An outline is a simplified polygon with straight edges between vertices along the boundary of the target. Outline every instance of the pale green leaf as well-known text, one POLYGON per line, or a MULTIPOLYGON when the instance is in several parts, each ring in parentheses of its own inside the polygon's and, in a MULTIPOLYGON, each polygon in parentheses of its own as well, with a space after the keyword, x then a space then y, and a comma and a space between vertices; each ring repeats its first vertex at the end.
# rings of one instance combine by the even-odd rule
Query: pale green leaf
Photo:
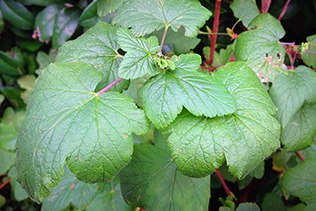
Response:
POLYGON ((283 46, 279 43, 279 39, 280 39, 286 34, 280 22, 268 13, 257 15, 257 17, 248 25, 253 30, 246 31, 242 33, 238 36, 237 41, 235 48, 235 54, 236 60, 242 60, 247 61, 248 66, 250 66, 257 74, 259 78, 266 82, 274 80, 275 75, 279 72, 286 72, 282 69, 285 55, 285 50, 283 46))
POLYGON ((230 7, 234 13, 234 16, 237 18, 242 20, 243 25, 247 28, 248 28, 250 22, 258 15, 259 15, 259 10, 258 8, 255 0, 234 0, 232 4, 230 4, 230 7))
POLYGON ((123 78, 128 79, 135 79, 143 76, 147 74, 154 75, 156 71, 156 66, 154 61, 151 55, 155 53, 161 49, 158 43, 158 39, 153 36, 147 39, 143 38, 138 38, 134 37, 127 28, 118 28, 117 31, 117 35, 118 43, 123 50, 127 52, 124 56, 123 61, 122 61, 118 70, 118 75, 123 78))
POLYGON ((316 73, 308 67, 300 66, 292 71, 290 71, 288 75, 278 74, 275 79, 274 83, 269 92, 272 99, 274 103, 278 108, 278 112, 276 116, 283 128, 287 127, 291 120, 303 105, 305 101, 310 102, 316 102, 316 73))
POLYGON ((5 99, 5 96, 1 94, 0 95, 0 106, 5 99))
POLYGON ((201 177, 212 173, 226 160, 230 172, 235 176, 239 178, 243 178, 260 164, 263 160, 274 152, 279 146, 280 126, 276 119, 271 116, 275 113, 275 108, 265 89, 253 71, 242 62, 235 62, 219 68, 215 74, 215 78, 221 80, 229 91, 234 97, 238 110, 232 114, 213 118, 197 117, 185 112, 179 116, 167 131, 172 132, 168 140, 172 156, 178 166, 179 170, 185 174, 190 176, 201 177))
POLYGON ((8 170, 12 167, 15 161, 16 156, 16 152, 12 151, 7 151, 2 148, 0 148, 0 161, 1 159, 0 166, 0 175, 6 174, 8 170))
POLYGON ((18 182, 16 181, 17 171, 15 167, 12 167, 8 173, 8 178, 9 176, 11 180, 10 181, 11 188, 13 189, 14 198, 18 201, 22 201, 28 197, 28 195, 18 182))
MULTIPOLYGON (((69 41, 65 43, 60 47, 59 52, 57 58, 56 57, 57 62, 71 62, 78 61, 83 62, 94 65, 103 75, 103 79, 97 87, 96 91, 100 90, 111 83, 119 78, 118 73, 119 64, 121 61, 120 54, 116 51, 120 48, 117 43, 116 32, 117 28, 106 23, 102 22, 98 22, 97 24, 88 31, 74 41, 69 41)), ((117 91, 121 92, 128 84, 128 81, 122 81, 109 89, 112 91, 117 91)))
POLYGON ((122 193, 125 199, 134 205, 142 207, 146 210, 207 210, 210 196, 210 177, 200 178, 192 178, 185 176, 179 171, 178 171, 174 162, 167 152, 155 146, 147 144, 143 144, 139 145, 134 145, 134 153, 131 161, 126 168, 124 168, 120 174, 122 193))
POLYGON ((106 16, 111 13, 115 12, 118 7, 122 4, 128 0, 98 0, 97 3, 97 15, 101 17, 106 16))
POLYGON ((58 184, 63 173, 63 164, 68 163, 70 170, 75 173, 77 178, 86 182, 99 182, 113 179, 118 173, 130 160, 133 149, 132 132, 138 134, 146 133, 149 129, 149 124, 142 110, 138 110, 132 99, 120 93, 108 91, 100 95, 93 92, 97 83, 102 79, 102 74, 92 66, 79 62, 72 63, 52 64, 42 71, 31 95, 26 118, 20 130, 16 145, 18 154, 16 163, 19 181, 31 197, 39 201, 50 193, 49 189, 54 187, 58 184))
MULTIPOLYGON (((311 66, 314 68, 316 68, 316 55, 306 51, 301 54, 302 59, 306 65, 311 66)), ((306 39, 308 43, 308 48, 307 50, 311 51, 315 53, 316 53, 316 35, 311 35, 313 36, 308 36, 306 39)))
POLYGON ((166 128, 176 117, 182 110, 183 106, 195 115, 199 116, 203 115, 210 117, 220 116, 234 112, 237 109, 232 95, 227 90, 223 84, 216 79, 212 78, 212 76, 197 72, 194 72, 198 67, 201 61, 199 56, 199 60, 192 60, 196 57, 195 54, 186 54, 171 60, 175 60, 176 70, 167 70, 149 79, 141 90, 140 95, 142 99, 142 105, 146 113, 146 115, 158 129, 166 128))
POLYGON ((300 164, 295 167, 288 170, 284 175, 281 180, 283 187, 293 195, 298 197, 304 202, 308 202, 312 201, 316 199, 316 159, 307 159, 302 163, 300 164))
POLYGON ((314 142, 311 146, 305 149, 300 151, 300 152, 306 160, 307 159, 316 158, 316 143, 314 142))
POLYGON ((171 27, 173 31, 177 32, 181 25, 185 27, 185 35, 189 37, 193 37, 197 35, 198 28, 202 27, 207 19, 208 20, 212 13, 201 5, 197 0, 154 0, 150 1, 144 0, 132 0, 125 3, 118 8, 112 22, 120 26, 128 27, 132 27, 132 34, 142 36, 165 27, 171 27))

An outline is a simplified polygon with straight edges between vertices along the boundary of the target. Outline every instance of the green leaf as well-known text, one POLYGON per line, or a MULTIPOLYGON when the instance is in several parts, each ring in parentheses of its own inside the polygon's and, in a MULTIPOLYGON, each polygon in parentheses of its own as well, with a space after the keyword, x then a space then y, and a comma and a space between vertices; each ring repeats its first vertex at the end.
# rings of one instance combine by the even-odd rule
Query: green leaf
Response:
POLYGON ((311 105, 306 103, 293 117, 288 124, 284 129, 281 134, 281 141, 287 151, 298 151, 306 148, 310 146, 313 142, 314 136, 316 132, 316 104, 311 105))
POLYGON ((127 52, 124 56, 122 63, 120 65, 118 72, 119 76, 126 79, 135 79, 143 76, 147 74, 154 75, 156 71, 156 66, 153 59, 151 55, 155 53, 161 49, 158 43, 158 39, 152 36, 147 39, 143 38, 135 38, 130 32, 127 28, 118 28, 117 31, 117 35, 118 43, 123 50, 127 52))
POLYGON ((291 153, 288 152, 282 148, 281 147, 277 153, 273 155, 272 166, 273 164, 272 168, 273 170, 281 173, 282 176, 288 169, 289 169, 297 165, 296 156, 291 153))
POLYGON ((246 211, 244 210, 249 211, 260 211, 260 209, 257 204, 253 203, 242 203, 237 207, 236 211, 246 211))
POLYGON ((10 102, 13 106, 22 108, 26 106, 26 105, 21 98, 21 93, 24 92, 20 89, 19 88, 15 88, 7 86, 8 87, 2 87, 2 92, 10 102))
MULTIPOLYGON (((199 38, 195 37, 189 37, 185 36, 185 29, 184 27, 180 27, 178 31, 176 32, 172 30, 168 30, 164 41, 164 45, 167 45, 172 46, 174 53, 177 55, 183 54, 188 52, 192 49, 193 49, 199 44, 200 40, 199 38)), ((164 31, 164 29, 162 29, 158 31, 155 31, 149 35, 154 36, 158 37, 159 43, 161 43, 164 31)))
POLYGON ((22 63, 17 60, 19 60, 18 58, 14 58, 14 54, 12 59, 8 54, 3 52, 4 51, 0 51, 0 72, 7 75, 12 76, 20 76, 24 74, 25 72, 25 70, 23 66, 23 61, 22 63))
POLYGON ((40 71, 49 65, 49 64, 54 62, 55 60, 56 54, 57 54, 55 50, 51 49, 47 55, 45 52, 41 51, 39 51, 36 57, 36 60, 39 65, 39 67, 36 71, 36 72, 38 75, 40 71))
POLYGON ((0 95, 0 106, 5 99, 5 96, 1 94, 0 95))
POLYGON ((38 14, 36 18, 36 27, 37 35, 40 41, 43 41, 41 42, 48 40, 53 36, 53 32, 56 18, 61 10, 65 7, 64 6, 60 4, 54 4, 49 6, 44 9, 39 13, 38 14))
POLYGON ((257 16, 259 15, 259 10, 258 8, 255 0, 234 0, 232 4, 230 4, 230 8, 231 8, 233 12, 235 17, 241 20, 242 20, 243 25, 247 28, 252 20, 257 16))
POLYGON ((138 109, 131 99, 117 92, 106 92, 99 96, 93 92, 97 83, 102 79, 102 74, 92 66, 79 62, 72 63, 52 64, 42 71, 38 79, 31 95, 25 120, 20 130, 16 145, 18 154, 16 163, 19 181, 31 197, 39 201, 50 194, 49 189, 57 185, 63 172, 63 167, 66 162, 78 179, 91 183, 112 180, 118 173, 131 159, 133 139, 131 133, 142 134, 149 130, 149 123, 145 116, 143 111, 138 109))
POLYGON ((63 8, 63 9, 59 11, 56 18, 53 31, 52 42, 53 48, 56 49, 60 46, 73 35, 78 24, 78 20, 82 11, 78 8, 74 7, 69 7, 67 8, 63 8))
POLYGON ((87 6, 80 16, 78 22, 79 20, 79 25, 89 28, 95 25, 98 21, 97 9, 97 5, 99 1, 93 1, 87 6))
POLYGON ((102 17, 106 16, 111 13, 115 12, 120 5, 127 1, 128 0, 98 0, 97 3, 97 12, 98 16, 102 17))
POLYGON ((280 126, 278 122, 271 115, 275 114, 275 108, 265 89, 253 71, 242 62, 235 62, 218 68, 215 74, 215 78, 223 82, 227 89, 234 97, 238 110, 232 114, 213 118, 197 117, 185 112, 180 115, 168 129, 172 133, 168 140, 172 156, 180 171, 189 176, 201 177, 212 173, 224 162, 225 158, 229 167, 229 171, 235 176, 239 178, 243 178, 250 172, 257 167, 260 163, 280 146, 279 140, 280 126))
POLYGON ((192 178, 185 176, 180 172, 177 169, 175 164, 167 152, 155 146, 147 144, 143 144, 139 145, 134 145, 134 153, 131 161, 126 168, 124 168, 120 174, 122 193, 125 199, 134 205, 145 208, 145 210, 207 210, 210 196, 210 177, 200 178, 192 178))
POLYGON ((75 176, 69 169, 66 165, 64 169, 64 174, 61 178, 61 182, 57 186, 50 190, 51 194, 47 197, 43 199, 42 208, 44 210, 63 210, 67 208, 71 204, 79 209, 85 209, 87 206, 94 198, 98 189, 97 184, 88 184, 78 180, 75 176))
POLYGON ((20 78, 17 81, 19 85, 22 89, 26 89, 25 90, 22 94, 21 92, 21 97, 26 104, 28 104, 28 99, 31 92, 35 84, 36 77, 33 75, 25 75, 20 78))
POLYGON ((288 191, 293 195, 298 197, 304 202, 309 202, 316 199, 316 159, 309 159, 307 160, 293 168, 289 169, 284 175, 281 180, 282 184, 287 191, 288 191))
POLYGON ((15 167, 12 167, 8 173, 8 177, 10 177, 11 178, 10 183, 12 190, 13 188, 14 198, 18 201, 22 201, 28 197, 27 193, 25 191, 17 181, 16 182, 17 171, 15 167))
POLYGON ((75 2, 72 0, 26 0, 28 3, 41 6, 46 6, 54 4, 62 4, 67 3, 72 4, 75 2))
POLYGON ((273 193, 268 193, 264 198, 261 206, 263 211, 286 211, 286 208, 282 199, 277 195, 273 193))
POLYGON ((234 112, 237 109, 232 95, 227 90, 223 84, 216 79, 212 78, 212 76, 197 72, 194 72, 198 67, 201 62, 200 56, 196 54, 186 54, 177 58, 176 65, 176 69, 171 71, 165 71, 149 79, 141 90, 140 95, 142 99, 142 105, 146 113, 146 115, 158 129, 164 129, 173 121, 182 110, 183 106, 193 114, 199 116, 203 115, 210 117, 220 116, 234 112))
MULTIPOLYGON (((97 24, 88 31, 74 41, 70 41, 65 43, 59 48, 59 52, 57 58, 56 57, 57 62, 71 62, 78 61, 83 62, 94 65, 103 75, 103 79, 99 85, 97 86, 96 91, 100 90, 111 83, 119 78, 118 73, 119 64, 121 61, 121 55, 116 51, 120 48, 117 43, 116 32, 117 28, 106 23, 102 22, 98 22, 97 24), (90 50, 93 48, 93 51, 90 50)), ((122 81, 109 89, 112 91, 117 91, 121 92, 126 86, 130 82, 126 81, 122 81)))
POLYGON ((290 207, 286 207, 286 211, 307 211, 305 210, 306 206, 306 205, 302 203, 301 203, 299 204, 298 204, 294 206, 290 207))
POLYGON ((1 148, 0 149, 0 161, 1 159, 0 166, 0 175, 6 174, 8 170, 12 167, 15 161, 16 156, 16 152, 12 151, 7 151, 1 148))
MULTIPOLYGON (((227 45, 226 49, 220 49, 220 51, 219 53, 215 51, 214 54, 214 60, 212 66, 215 67, 222 65, 224 65, 230 62, 230 58, 231 59, 234 52, 235 45, 233 44, 229 45, 227 45)), ((209 48, 208 46, 203 48, 203 54, 205 55, 205 59, 209 59, 210 55, 210 46, 209 48)))
POLYGON ((43 44, 43 43, 36 39, 37 40, 31 39, 27 39, 19 37, 16 37, 16 43, 21 49, 25 49, 31 52, 34 52, 38 50, 43 44))
POLYGON ((121 191, 120 185, 118 177, 116 177, 113 181, 106 183, 100 183, 98 193, 97 191, 96 195, 92 201, 87 207, 86 211, 101 211, 105 210, 118 211, 133 211, 132 206, 128 205, 124 200, 122 196, 121 191), (113 188, 112 190, 111 184, 112 182, 113 188))
POLYGON ((202 27, 212 14, 210 11, 205 8, 196 0, 155 0, 151 1, 143 0, 132 0, 119 7, 115 14, 113 21, 116 25, 127 27, 132 27, 132 34, 142 36, 165 27, 166 28, 171 27, 173 31, 177 32, 181 25, 185 27, 185 35, 189 37, 193 37, 197 35, 198 28, 202 27))
MULTIPOLYGON (((311 66, 315 69, 316 67, 316 55, 305 51, 305 52, 302 53, 301 56, 303 60, 306 65, 311 66)), ((305 39, 308 41, 308 48, 307 50, 311 51, 315 53, 316 53, 316 35, 311 35, 313 36, 309 36, 305 39)))
POLYGON ((313 143, 310 147, 300 151, 303 156, 305 159, 309 159, 316 158, 316 152, 315 154, 316 150, 316 143, 313 143))
POLYGON ((25 30, 32 30, 33 28, 35 18, 34 18, 33 14, 29 11, 21 4, 20 3, 13 0, 1 0, 0 3, 1 10, 3 14, 4 19, 8 20, 11 23, 16 27, 25 30))
POLYGON ((283 66, 285 51, 284 47, 279 43, 279 39, 280 39, 284 36, 285 32, 281 25, 279 21, 269 14, 267 13, 258 15, 248 26, 253 29, 242 33, 238 36, 235 48, 235 54, 236 60, 242 60, 247 61, 248 66, 250 66, 257 74, 259 78, 266 82, 274 80, 275 75, 279 72, 286 73, 282 68, 283 66))
POLYGON ((316 73, 308 67, 300 66, 292 71, 290 71, 288 75, 278 74, 275 79, 274 83, 269 92, 272 99, 274 103, 278 108, 278 112, 276 116, 284 129, 289 123, 290 125, 291 120, 295 115, 301 108, 305 102, 316 102, 316 73))
POLYGON ((4 22, 3 15, 0 9, 0 32, 3 30, 4 26, 4 22))

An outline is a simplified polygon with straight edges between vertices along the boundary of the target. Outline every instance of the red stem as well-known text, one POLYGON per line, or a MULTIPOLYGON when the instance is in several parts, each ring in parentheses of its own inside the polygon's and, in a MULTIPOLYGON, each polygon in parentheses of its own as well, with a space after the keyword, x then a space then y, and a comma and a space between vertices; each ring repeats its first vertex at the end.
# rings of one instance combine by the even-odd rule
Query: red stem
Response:
POLYGON ((9 177, 9 179, 5 181, 5 182, 0 185, 0 189, 1 189, 10 182, 11 179, 9 177))
POLYGON ((261 6, 260 13, 263 13, 261 14, 266 13, 267 13, 271 4, 271 0, 261 0, 261 6))
POLYGON ((226 183, 222 177, 219 171, 216 169, 216 174, 220 180, 228 196, 231 196, 231 192, 228 187, 226 183))
POLYGON ((278 20, 280 21, 286 12, 288 6, 291 0, 287 0, 287 1, 284 6, 282 11, 279 16, 278 20))
POLYGON ((302 154, 298 151, 296 151, 296 152, 303 162, 304 160, 305 162, 305 159, 302 154))
POLYGON ((96 94, 98 96, 103 93, 105 92, 116 84, 122 80, 124 79, 120 78, 118 79, 110 84, 110 85, 107 86, 96 94))
POLYGON ((215 49, 217 37, 218 28, 219 24, 220 11, 221 5, 221 1, 223 0, 216 0, 215 13, 214 21, 213 25, 213 29, 212 33, 214 33, 211 38, 210 56, 209 60, 205 62, 209 65, 211 65, 213 64, 215 49))

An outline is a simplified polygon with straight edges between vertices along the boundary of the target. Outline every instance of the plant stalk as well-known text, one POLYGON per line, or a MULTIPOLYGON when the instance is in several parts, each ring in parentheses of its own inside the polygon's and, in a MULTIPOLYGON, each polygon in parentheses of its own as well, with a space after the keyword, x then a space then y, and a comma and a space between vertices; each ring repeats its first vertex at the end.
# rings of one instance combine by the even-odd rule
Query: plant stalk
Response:
POLYGON ((165 39, 167 32, 167 31, 169 27, 169 26, 166 25, 165 28, 163 36, 161 41, 160 48, 161 46, 160 53, 162 53, 162 50, 165 39))
POLYGON ((10 177, 9 179, 5 181, 5 182, 0 185, 0 189, 1 189, 10 182, 10 177))
POLYGON ((305 49, 305 53, 306 52, 316 55, 316 52, 310 51, 305 49))
POLYGON ((261 14, 266 13, 267 13, 269 9, 271 4, 271 0, 261 0, 261 7, 260 12, 261 14))
POLYGON ((216 174, 220 180, 228 196, 231 196, 231 192, 228 187, 226 183, 222 177, 219 171, 216 169, 216 174))
POLYGON ((288 6, 291 0, 287 0, 287 1, 284 6, 282 11, 279 16, 278 19, 280 21, 286 12, 288 6))
POLYGON ((105 92, 112 87, 122 80, 124 79, 120 78, 118 79, 107 86, 96 94, 98 96, 103 93, 105 92))
POLYGON ((297 155, 301 158, 302 161, 305 161, 305 159, 302 154, 298 151, 296 151, 297 155))

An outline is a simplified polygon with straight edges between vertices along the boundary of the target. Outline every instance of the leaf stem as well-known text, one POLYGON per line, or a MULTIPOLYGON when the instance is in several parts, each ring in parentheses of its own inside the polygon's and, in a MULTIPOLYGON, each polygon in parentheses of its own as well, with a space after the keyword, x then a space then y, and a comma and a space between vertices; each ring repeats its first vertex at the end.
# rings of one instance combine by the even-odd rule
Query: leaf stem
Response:
POLYGON ((305 159, 302 154, 298 151, 296 151, 297 155, 301 158, 302 161, 305 161, 305 159))
POLYGON ((306 52, 316 55, 316 52, 310 51, 306 49, 305 48, 305 52, 306 52))
POLYGON ((104 88, 100 91, 95 94, 98 96, 103 93, 105 92, 112 87, 122 80, 124 79, 120 78, 116 80, 104 88))
POLYGON ((220 11, 221 5, 221 1, 223 0, 216 0, 215 10, 215 14, 213 26, 213 33, 214 33, 211 38, 210 56, 208 61, 205 62, 209 65, 211 65, 213 63, 215 50, 216 43, 217 37, 218 28, 219 24, 220 11))
POLYGON ((282 11, 279 16, 278 19, 280 21, 284 15, 291 0, 287 0, 287 1, 284 6, 282 11))
POLYGON ((260 12, 261 14, 266 13, 267 13, 269 9, 271 4, 271 0, 261 0, 261 7, 260 12))
POLYGON ((9 177, 9 179, 5 181, 5 182, 0 185, 0 189, 1 189, 10 182, 11 179, 9 177))
POLYGON ((216 168, 215 171, 216 169, 216 174, 220 180, 228 196, 231 196, 231 192, 228 187, 226 183, 222 177, 220 173, 216 168))
POLYGON ((284 46, 285 45, 295 46, 295 42, 279 42, 280 44, 284 46))
POLYGON ((113 180, 111 180, 111 192, 115 191, 114 190, 113 180))
POLYGON ((164 43, 168 28, 170 27, 166 25, 165 24, 165 28, 163 36, 161 41, 160 48, 161 46, 160 53, 162 52, 162 48, 164 43))
POLYGON ((213 33, 208 32, 198 31, 199 34, 206 35, 212 35, 216 34, 219 35, 228 35, 228 33, 215 33, 211 32, 213 33))

